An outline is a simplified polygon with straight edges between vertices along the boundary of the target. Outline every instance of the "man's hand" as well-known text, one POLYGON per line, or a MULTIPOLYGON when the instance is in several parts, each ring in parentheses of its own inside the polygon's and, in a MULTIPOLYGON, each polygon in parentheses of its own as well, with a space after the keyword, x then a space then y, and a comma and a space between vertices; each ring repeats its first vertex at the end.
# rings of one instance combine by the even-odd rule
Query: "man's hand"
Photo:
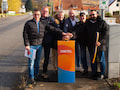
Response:
POLYGON ((72 39, 73 35, 72 33, 66 33, 62 32, 62 35, 65 36, 66 36, 66 35, 71 37, 72 39))
POLYGON ((25 49, 29 51, 30 50, 30 46, 26 46, 25 49))
POLYGON ((63 42, 64 41, 67 41, 71 39, 69 35, 66 35, 62 37, 63 42))
POLYGON ((71 33, 65 33, 69 36, 70 36, 71 39, 73 36, 73 34, 71 33))
POLYGON ((62 36, 63 34, 62 40, 70 40, 73 36, 73 34, 71 33, 64 33, 63 31, 62 36))
POLYGON ((100 46, 102 44, 98 41, 96 44, 96 46, 100 46))

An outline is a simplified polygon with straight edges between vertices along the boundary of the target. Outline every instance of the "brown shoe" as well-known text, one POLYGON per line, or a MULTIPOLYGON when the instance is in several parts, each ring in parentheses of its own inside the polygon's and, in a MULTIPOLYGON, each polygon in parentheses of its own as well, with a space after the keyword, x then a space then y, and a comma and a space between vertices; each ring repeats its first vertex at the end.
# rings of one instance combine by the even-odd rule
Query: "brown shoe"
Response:
POLYGON ((41 76, 46 79, 50 77, 45 73, 41 73, 43 74, 41 76))

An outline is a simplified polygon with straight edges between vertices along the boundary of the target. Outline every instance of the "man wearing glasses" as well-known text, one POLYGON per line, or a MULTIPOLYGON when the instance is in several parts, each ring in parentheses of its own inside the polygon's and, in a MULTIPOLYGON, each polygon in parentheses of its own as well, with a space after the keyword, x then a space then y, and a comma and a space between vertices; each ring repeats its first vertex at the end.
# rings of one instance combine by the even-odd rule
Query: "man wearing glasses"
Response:
POLYGON ((28 62, 28 74, 29 78, 28 83, 31 84, 36 84, 36 81, 35 83, 34 79, 37 75, 39 70, 40 57, 42 49, 42 44, 41 46, 42 42, 42 38, 40 38, 40 36, 43 37, 44 33, 42 32, 42 28, 44 28, 44 26, 40 21, 41 14, 39 10, 38 9, 34 9, 33 15, 33 19, 26 22, 24 28, 23 34, 25 49, 28 50, 29 53, 30 48, 35 49, 37 50, 36 57, 35 61, 34 59, 30 59, 29 57, 28 62), (40 28, 39 26, 40 24, 40 28))
POLYGON ((35 59, 33 59, 29 58, 28 61, 28 75, 29 77, 28 84, 36 84, 34 80, 35 79, 37 80, 39 78, 38 75, 39 68, 40 58, 42 50, 42 44, 44 41, 44 37, 46 32, 47 32, 46 28, 48 28, 51 30, 48 32, 52 32, 62 35, 60 34, 65 35, 66 35, 62 30, 55 28, 49 25, 48 26, 46 22, 46 25, 45 22, 41 22, 40 20, 41 14, 39 9, 34 9, 33 14, 33 19, 30 20, 25 23, 23 32, 23 36, 25 48, 29 53, 30 48, 31 49, 36 49, 36 55, 35 59))
POLYGON ((86 22, 86 26, 85 27, 88 35, 87 36, 88 44, 88 48, 90 55, 91 64, 92 74, 91 78, 94 79, 98 79, 96 80, 100 79, 103 79, 105 74, 105 55, 106 45, 106 41, 108 33, 108 26, 104 20, 103 21, 99 15, 98 17, 97 11, 93 10, 91 10, 90 13, 90 20, 89 18, 86 22), (92 63, 93 58, 94 56, 95 46, 98 46, 97 54, 96 58, 97 57, 94 63, 92 63), (100 62, 100 71, 101 69, 100 75, 97 73, 97 60, 101 61, 100 62), (96 32, 99 32, 99 39, 97 43, 96 42, 96 32))

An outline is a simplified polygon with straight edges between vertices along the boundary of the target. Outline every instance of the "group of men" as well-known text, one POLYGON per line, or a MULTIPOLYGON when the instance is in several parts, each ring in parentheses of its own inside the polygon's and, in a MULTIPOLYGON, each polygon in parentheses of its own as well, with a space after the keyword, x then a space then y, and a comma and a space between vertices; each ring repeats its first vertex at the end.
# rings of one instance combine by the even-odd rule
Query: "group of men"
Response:
POLYGON ((90 18, 87 20, 86 21, 86 16, 84 12, 81 12, 80 15, 80 21, 77 21, 79 20, 75 18, 75 14, 74 10, 71 9, 69 12, 69 17, 66 19, 65 19, 63 11, 58 11, 57 16, 57 18, 53 19, 53 18, 49 16, 49 9, 46 7, 44 7, 41 12, 37 9, 34 9, 33 15, 33 19, 30 20, 26 22, 24 27, 23 34, 25 49, 30 50, 30 48, 35 49, 37 50, 36 55, 36 59, 31 59, 29 58, 28 70, 29 76, 29 82, 32 84, 34 84, 36 79, 40 78, 38 76, 40 58, 42 50, 42 47, 44 47, 44 58, 45 58, 43 66, 43 71, 42 75, 44 78, 48 78, 47 71, 47 69, 49 61, 49 57, 51 48, 52 48, 52 59, 53 66, 55 71, 57 71, 57 40, 68 40, 70 39, 75 40, 75 53, 76 65, 79 70, 85 74, 89 73, 88 72, 88 67, 86 57, 86 47, 88 47, 89 52, 90 56, 92 73, 91 78, 98 79, 103 79, 105 74, 105 53, 104 55, 106 48, 106 40, 108 32, 108 26, 105 21, 101 19, 98 15, 96 11, 92 10, 91 10, 90 14, 90 18), (92 61, 94 56, 95 46, 98 46, 98 51, 97 55, 100 61, 100 65, 101 73, 98 77, 97 70, 97 59, 93 64, 92 61), (96 40, 96 32, 99 32, 99 40, 97 43, 96 40), (81 68, 80 59, 82 64, 83 69, 81 68), (80 57, 81 55, 81 59, 80 57))

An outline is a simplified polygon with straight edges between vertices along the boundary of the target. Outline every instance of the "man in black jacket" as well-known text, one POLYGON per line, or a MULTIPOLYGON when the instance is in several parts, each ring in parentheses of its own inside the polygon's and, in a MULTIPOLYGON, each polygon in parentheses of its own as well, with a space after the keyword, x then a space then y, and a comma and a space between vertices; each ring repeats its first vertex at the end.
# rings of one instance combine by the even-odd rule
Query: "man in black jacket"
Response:
POLYGON ((36 57, 35 59, 29 58, 28 69, 29 79, 28 83, 32 84, 36 84, 35 83, 34 79, 37 78, 38 73, 39 69, 40 58, 42 49, 42 43, 43 43, 45 39, 44 40, 45 36, 45 33, 48 32, 47 30, 49 27, 49 32, 51 32, 58 33, 64 35, 66 35, 62 30, 55 28, 49 25, 45 22, 40 21, 41 14, 39 10, 40 9, 34 9, 33 15, 33 19, 30 20, 26 22, 24 28, 23 32, 23 36, 25 48, 29 52, 30 49, 34 49, 38 50, 36 52, 36 57))
POLYGON ((105 74, 105 55, 106 45, 106 41, 108 33, 108 26, 105 21, 101 19, 98 15, 96 11, 92 10, 91 9, 90 16, 90 20, 89 18, 86 22, 86 26, 85 27, 87 31, 86 37, 87 37, 88 44, 88 48, 90 55, 91 62, 92 74, 91 78, 96 79, 103 79, 105 74), (98 57, 100 61, 100 68, 101 72, 99 76, 97 74, 97 60, 94 61, 96 62, 92 63, 92 61, 94 56, 95 46, 98 46, 97 58, 98 57), (96 42, 96 32, 99 32, 99 38, 98 42, 96 42))
MULTIPOLYGON (((76 25, 74 29, 76 33, 76 40, 80 45, 80 52, 81 58, 82 66, 84 70, 82 73, 84 74, 84 75, 88 73, 88 68, 86 56, 86 33, 85 28, 86 16, 84 12, 80 12, 80 20, 76 25)), ((80 61, 76 62, 79 63, 79 62, 80 61)))
MULTIPOLYGON (((53 40, 54 37, 52 36, 53 34, 51 32, 46 32, 45 35, 43 44, 44 48, 44 58, 45 58, 43 66, 43 71, 42 75, 44 78, 48 78, 47 71, 48 64, 49 62, 50 50, 52 47, 52 43, 54 43, 53 40)), ((58 28, 58 26, 55 22, 53 18, 49 16, 49 11, 48 7, 44 7, 42 10, 42 12, 41 21, 45 21, 46 22, 50 25, 54 26, 54 27, 58 28)), ((49 31, 49 29, 47 30, 49 31)))
MULTIPOLYGON (((43 78, 48 78, 47 71, 48 63, 49 63, 50 49, 54 47, 53 44, 54 42, 55 44, 54 40, 55 36, 54 38, 54 33, 53 32, 49 32, 51 31, 50 28, 45 29, 47 30, 47 31, 44 36, 43 44, 44 50, 44 56, 45 58, 43 66, 43 73, 42 74, 43 78)), ((57 24, 55 22, 53 18, 49 16, 49 11, 48 7, 44 7, 42 10, 41 16, 40 20, 43 22, 47 23, 47 24, 57 28, 59 28, 57 24)), ((67 33, 67 35, 72 35, 69 33, 67 33)))

